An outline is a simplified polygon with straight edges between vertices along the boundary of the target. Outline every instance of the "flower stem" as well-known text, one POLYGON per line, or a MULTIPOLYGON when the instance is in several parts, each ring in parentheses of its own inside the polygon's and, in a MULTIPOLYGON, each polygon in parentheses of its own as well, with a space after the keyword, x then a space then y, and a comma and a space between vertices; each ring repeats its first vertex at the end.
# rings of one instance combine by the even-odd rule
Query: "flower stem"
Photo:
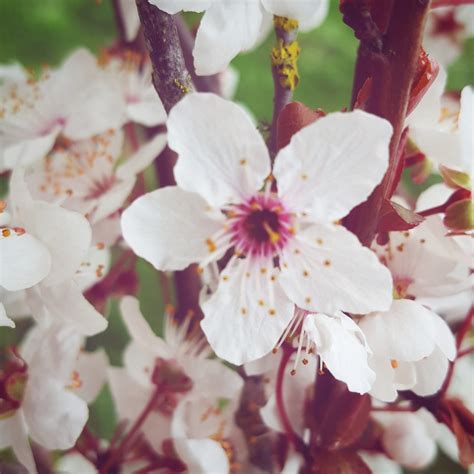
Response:
POLYGON ((304 442, 294 430, 288 417, 285 407, 283 393, 283 384, 286 368, 294 349, 283 346, 282 347, 283 352, 281 360, 278 368, 275 389, 276 405, 280 420, 286 434, 289 440, 294 447, 296 451, 300 452, 307 460, 309 458, 308 449, 304 442))
POLYGON ((122 457, 126 454, 130 444, 135 440, 137 434, 149 415, 153 410, 160 395, 160 388, 156 386, 155 390, 144 408, 127 433, 118 445, 113 449, 104 465, 99 469, 99 474, 107 474, 111 468, 121 461, 122 457))

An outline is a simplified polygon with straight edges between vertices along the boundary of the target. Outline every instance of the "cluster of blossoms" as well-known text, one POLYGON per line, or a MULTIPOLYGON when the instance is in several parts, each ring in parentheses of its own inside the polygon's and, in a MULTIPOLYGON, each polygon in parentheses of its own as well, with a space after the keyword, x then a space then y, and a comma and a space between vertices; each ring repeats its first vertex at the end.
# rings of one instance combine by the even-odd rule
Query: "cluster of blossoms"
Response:
MULTIPOLYGON (((378 84, 375 72, 359 85, 352 109, 328 113, 289 101, 298 80, 296 30, 309 30, 324 22, 330 2, 324 0, 121 0, 114 2, 122 38, 97 57, 82 48, 70 54, 60 67, 35 74, 17 65, 0 66, 0 171, 8 189, 0 202, 0 326, 19 343, 0 349, 0 449, 9 449, 27 472, 106 473, 121 472, 282 473, 402 473, 402 468, 422 469, 434 461, 439 447, 454 461, 467 467, 474 462, 474 395, 472 389, 473 250, 472 167, 474 152, 474 90, 468 86, 458 94, 446 92, 446 67, 456 58, 472 26, 473 6, 426 9, 418 26, 418 43, 404 46, 413 59, 402 113, 396 118, 370 105, 378 84), (236 81, 229 62, 237 55, 258 45, 274 24, 278 42, 272 53, 276 106, 268 138, 244 107, 230 100, 236 81), (141 311, 135 266, 139 256, 158 270, 165 302, 162 337, 158 337, 141 311), (161 81, 185 66, 173 15, 184 11, 203 12, 193 45, 189 45, 196 91, 176 80, 161 81), (107 385, 118 421, 111 439, 100 439, 89 422, 89 407, 107 385), (123 324, 130 338, 119 365, 109 363, 110 347, 99 347, 109 324, 123 324), (166 25, 163 50, 151 40, 158 24, 166 25), (166 88, 170 84, 183 96, 170 107, 166 88), (199 91, 199 76, 210 76, 214 90, 199 91), (170 272, 174 272, 175 306, 169 296, 170 272), (143 48, 142 34, 146 39, 152 61, 143 48), (111 300, 119 305, 105 317, 111 300), (419 188, 429 178, 436 184, 419 188), (155 168, 160 188, 152 178, 155 168)), ((341 1, 340 9, 361 40, 360 62, 383 53, 363 53, 368 29, 384 31, 373 2, 341 1)), ((0 471, 11 469, 12 457, 5 456, 0 471)))

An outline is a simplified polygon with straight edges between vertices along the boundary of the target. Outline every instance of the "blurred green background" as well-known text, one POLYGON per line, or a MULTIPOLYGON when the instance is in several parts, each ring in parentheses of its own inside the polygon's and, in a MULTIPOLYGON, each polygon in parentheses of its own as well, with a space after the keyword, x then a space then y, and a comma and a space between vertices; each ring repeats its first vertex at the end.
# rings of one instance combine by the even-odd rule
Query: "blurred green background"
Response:
MULTIPOLYGON (((96 52, 115 41, 116 29, 110 0, 0 0, 0 63, 19 62, 28 67, 37 68, 44 64, 56 65, 74 48, 85 46, 96 52)), ((349 105, 357 43, 350 29, 342 23, 337 0, 331 0, 330 16, 318 30, 298 36, 302 50, 299 62, 301 80, 294 98, 314 108, 319 107, 329 111, 341 109, 349 105)), ((233 61, 233 66, 238 70, 240 77, 236 100, 245 103, 261 123, 271 121, 273 86, 269 56, 273 40, 272 34, 257 50, 241 55, 233 61)), ((161 333, 163 306, 156 272, 145 261, 139 261, 137 270, 140 276, 139 296, 144 314, 156 332, 161 333)), ((89 343, 91 348, 104 344, 113 364, 120 364, 122 350, 129 338, 117 313, 117 305, 114 300, 109 307, 110 328, 89 343)), ((92 427, 102 438, 110 438, 114 428, 114 413, 109 391, 105 388, 91 410, 92 427)), ((473 82, 474 38, 466 43, 464 53, 450 68, 448 90, 459 90, 465 85, 473 82)), ((464 472, 459 467, 442 456, 435 466, 424 472, 442 474, 464 472)), ((15 331, 4 330, 0 343, 14 343, 15 331)), ((194 22, 197 16, 191 16, 188 21, 194 22)))

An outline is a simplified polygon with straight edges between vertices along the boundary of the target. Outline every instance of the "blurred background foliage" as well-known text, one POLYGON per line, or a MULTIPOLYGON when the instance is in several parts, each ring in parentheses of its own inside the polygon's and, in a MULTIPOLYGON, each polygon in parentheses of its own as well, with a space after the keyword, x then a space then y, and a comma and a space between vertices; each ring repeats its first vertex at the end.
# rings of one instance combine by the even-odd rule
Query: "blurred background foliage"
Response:
MULTIPOLYGON (((75 48, 84 46, 96 52, 115 41, 116 29, 110 0, 0 0, 0 64, 19 62, 29 68, 37 69, 44 65, 57 65, 75 48)), ((327 111, 339 110, 349 105, 357 43, 350 29, 343 24, 339 13, 337 0, 330 0, 330 12, 328 18, 321 27, 309 33, 299 35, 301 50, 299 65, 301 79, 294 98, 313 108, 321 108, 327 111)), ((239 74, 239 83, 235 99, 245 104, 253 113, 260 123, 271 122, 273 86, 269 56, 274 39, 271 34, 256 50, 239 56, 232 63, 239 74)), ((155 331, 161 335, 164 306, 157 274, 147 262, 139 260, 136 267, 140 278, 139 294, 142 310, 155 331)), ((117 301, 112 301, 108 309, 110 325, 107 331, 89 341, 88 346, 92 349, 104 345, 112 362, 115 366, 121 363, 121 354, 128 340, 128 336, 118 314, 117 301)), ((106 386, 91 409, 91 426, 98 435, 106 439, 110 438, 114 430, 115 416, 109 391, 106 386)), ((460 90, 464 85, 474 82, 474 38, 466 42, 463 55, 449 68, 448 90, 460 90)), ((440 456, 435 466, 422 472, 444 474, 465 472, 444 456, 440 456)), ((19 322, 20 331, 2 330, 0 345, 15 343, 17 334, 25 331, 29 323, 19 322)), ((192 27, 200 20, 197 15, 190 15, 187 19, 192 27)))

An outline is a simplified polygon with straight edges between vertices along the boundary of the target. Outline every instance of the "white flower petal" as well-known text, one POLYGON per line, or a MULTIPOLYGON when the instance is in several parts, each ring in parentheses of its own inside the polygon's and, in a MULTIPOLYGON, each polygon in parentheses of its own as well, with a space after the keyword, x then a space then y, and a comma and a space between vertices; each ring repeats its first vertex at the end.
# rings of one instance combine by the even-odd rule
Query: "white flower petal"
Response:
MULTIPOLYGON (((287 414, 293 429, 302 436, 305 429, 305 412, 304 408, 307 397, 309 387, 314 384, 315 376, 317 369, 315 357, 308 357, 308 364, 297 368, 295 374, 290 376, 290 365, 294 359, 290 359, 283 381, 283 399, 287 414)), ((285 431, 281 423, 281 419, 277 407, 275 394, 273 392, 264 407, 260 409, 260 413, 265 424, 272 429, 284 433, 285 431)))
POLYGON ((150 127, 165 123, 166 121, 167 115, 161 101, 158 96, 156 91, 151 84, 146 90, 141 92, 141 96, 137 102, 129 102, 127 105, 127 114, 130 120, 145 126, 150 127))
POLYGON ((55 127, 50 133, 29 139, 22 140, 10 146, 4 147, 3 156, 4 165, 6 169, 14 169, 17 165, 25 166, 29 165, 45 157, 52 148, 60 131, 60 127, 55 127))
POLYGON ((429 159, 434 161, 438 165, 442 164, 450 168, 463 170, 463 162, 461 158, 461 143, 458 134, 451 131, 442 130, 431 128, 424 128, 419 127, 411 129, 410 136, 419 148, 429 159))
POLYGON ((273 173, 277 179, 279 195, 287 205, 296 210, 307 212, 314 219, 320 222, 330 222, 341 218, 348 214, 351 209, 366 199, 385 174, 388 162, 389 144, 392 132, 392 126, 385 120, 357 109, 356 111, 347 113, 333 113, 304 128, 293 136, 290 143, 277 154, 273 173))
POLYGON ((97 207, 92 211, 91 224, 94 224, 114 214, 122 206, 134 187, 135 181, 135 177, 132 177, 115 184, 97 200, 97 207))
POLYGON ((13 320, 8 317, 4 306, 0 301, 0 327, 7 327, 14 328, 15 324, 13 320))
POLYGON ((136 37, 138 33, 140 26, 140 21, 135 0, 118 0, 118 3, 122 20, 124 24, 126 40, 131 43, 136 37))
POLYGON ((50 379, 45 383, 42 376, 29 378, 23 404, 26 419, 31 437, 47 449, 59 449, 63 450, 71 448, 75 443, 83 428, 88 418, 88 409, 86 403, 58 382, 50 379))
POLYGON ((97 474, 98 472, 94 465, 79 453, 72 452, 65 455, 60 458, 57 462, 55 466, 55 472, 58 474, 97 474))
POLYGON ((413 364, 415 365, 417 383, 410 389, 419 396, 429 396, 435 394, 441 387, 447 375, 449 365, 448 360, 439 348, 437 348, 429 356, 413 364))
POLYGON ((215 0, 149 0, 149 3, 156 6, 167 13, 171 14, 175 14, 181 11, 201 12, 207 9, 215 0))
POLYGON ((194 357, 181 358, 179 362, 186 373, 192 378, 193 384, 193 392, 203 397, 207 397, 231 399, 237 399, 243 386, 243 381, 241 377, 238 373, 222 364, 222 362, 216 360, 202 359, 197 359, 194 357), (218 385, 214 382, 219 379, 218 385))
POLYGON ((124 322, 129 334, 134 342, 142 349, 164 358, 171 358, 173 355, 170 347, 166 344, 164 340, 158 337, 151 329, 149 325, 140 311, 139 302, 137 298, 130 296, 124 296, 120 303, 120 310, 124 322))
POLYGON ((222 473, 230 472, 230 468, 229 461, 225 452, 219 442, 209 439, 179 439, 174 439, 174 446, 179 456, 186 464, 189 472, 195 474, 207 474, 211 472, 222 473))
POLYGON ((398 464, 386 456, 382 454, 374 454, 367 452, 362 451, 358 453, 362 458, 372 472, 376 474, 403 474, 402 467, 398 464))
POLYGON ((46 277, 50 271, 51 267, 51 257, 49 252, 45 245, 30 234, 17 232, 13 229, 3 228, 3 232, 0 235, 0 285, 10 291, 14 291, 28 288, 38 283, 46 277), (5 238, 6 233, 10 234, 5 238))
POLYGON ((95 56, 85 49, 78 49, 69 56, 58 71, 54 71, 48 84, 49 100, 48 104, 54 109, 55 115, 62 112, 66 115, 65 120, 64 133, 67 137, 77 140, 90 137, 105 131, 111 128, 116 129, 120 128, 124 121, 124 104, 120 99, 119 90, 113 87, 101 76, 95 56), (64 111, 64 104, 68 105, 64 111))
POLYGON ((474 90, 472 86, 467 86, 462 90, 461 97, 461 108, 459 118, 459 137, 461 145, 461 152, 462 170, 469 173, 473 179, 473 171, 472 166, 474 154, 474 90))
POLYGON ((124 238, 136 254, 144 258, 160 270, 178 270, 183 269, 192 263, 200 261, 209 256, 209 248, 205 241, 212 237, 215 232, 222 228, 222 224, 206 215, 209 206, 199 195, 184 191, 177 187, 168 187, 146 194, 135 201, 122 213, 122 230, 124 238))
POLYGON ((213 2, 204 15, 197 33, 193 54, 195 67, 197 75, 211 75, 224 71, 236 54, 251 48, 259 39, 263 18, 260 0, 235 1, 231 0, 221 0, 213 2))
POLYGON ((90 352, 80 351, 75 368, 80 377, 81 383, 80 387, 74 390, 75 394, 89 404, 93 402, 99 393, 106 380, 106 373, 108 366, 108 359, 106 353, 102 348, 94 352, 90 352))
POLYGON ((171 111, 167 122, 169 147, 178 153, 178 160, 174 170, 176 181, 181 188, 198 193, 210 204, 217 207, 233 201, 240 200, 259 189, 270 172, 270 163, 266 146, 251 120, 239 106, 212 94, 194 93, 183 98, 171 111))
POLYGON ((272 262, 262 260, 259 265, 251 265, 244 259, 227 266, 222 273, 218 288, 214 295, 202 304, 202 309, 206 318, 200 324, 211 346, 218 356, 232 363, 239 365, 260 358, 271 351, 293 316, 293 305, 283 292, 278 282, 278 271, 272 268, 272 262))
MULTIPOLYGON (((126 370, 110 367, 108 373, 109 384, 117 413, 120 420, 129 420, 132 424, 143 410, 153 393, 153 386, 151 383, 146 387, 137 384, 135 380, 126 370), (133 386, 133 390, 129 389, 133 386)), ((170 437, 170 418, 156 411, 149 415, 142 427, 143 432, 152 445, 157 447, 161 446, 163 440, 170 437)))
POLYGON ((398 394, 394 384, 395 373, 393 368, 390 363, 390 360, 383 357, 372 356, 369 360, 369 364, 376 374, 376 378, 371 389, 370 394, 379 400, 386 402, 392 402, 397 398, 398 394))
POLYGON ((265 9, 272 14, 284 17, 298 20, 300 28, 304 31, 307 31, 310 27, 314 28, 319 25, 323 21, 327 14, 328 8, 328 0, 262 0, 262 3, 265 9))
POLYGON ((51 270, 42 283, 48 286, 57 284, 73 276, 88 252, 91 240, 91 227, 86 218, 77 212, 71 211, 50 203, 35 201, 32 208, 24 215, 26 231, 39 238, 48 249, 51 256, 51 270))
POLYGON ((303 329, 310 341, 315 344, 317 353, 335 378, 345 383, 350 391, 362 394, 369 391, 375 379, 375 374, 368 364, 368 354, 370 350, 365 341, 365 337, 360 329, 352 319, 340 312, 336 312, 332 317, 321 313, 307 315, 303 324, 303 329))
POLYGON ((281 267, 281 284, 288 297, 300 307, 312 311, 320 311, 331 315, 338 310, 356 313, 364 313, 377 309, 388 309, 392 299, 392 284, 390 272, 378 260, 374 253, 361 245, 357 238, 343 227, 335 225, 313 225, 296 234, 295 238, 282 253, 280 261, 281 267))
POLYGON ((117 167, 116 172, 116 177, 122 179, 132 178, 149 166, 153 161, 165 147, 167 142, 167 138, 166 134, 159 134, 139 148, 135 153, 117 167))
POLYGON ((22 411, 23 410, 19 410, 12 416, 0 419, 0 450, 11 446, 15 455, 20 463, 25 466, 29 474, 37 474, 37 471, 32 452, 28 439, 27 429, 22 411))
POLYGON ((420 469, 427 466, 431 462, 435 456, 437 451, 435 442, 428 434, 425 427, 422 422, 415 414, 407 413, 402 413, 392 418, 389 424, 385 427, 382 442, 386 452, 397 462, 408 468, 415 469, 420 469))
POLYGON ((360 320, 359 325, 366 337, 369 345, 373 352, 377 356, 400 361, 416 361, 428 356, 435 350, 435 328, 433 322, 433 313, 415 301, 407 300, 394 300, 389 311, 369 314, 360 320))
POLYGON ((454 335, 449 327, 446 323, 441 317, 434 313, 432 313, 432 322, 436 331, 434 335, 436 344, 446 358, 452 361, 456 358, 456 347, 454 335))
POLYGON ((329 0, 321 0, 317 9, 314 10, 312 14, 307 17, 299 19, 299 30, 303 32, 308 32, 315 28, 319 27, 325 20, 329 12, 329 0))
POLYGON ((125 369, 114 367, 108 368, 108 377, 109 385, 117 414, 120 420, 126 419, 133 422, 139 415, 152 395, 153 387, 150 383, 147 388, 136 384, 136 382, 125 369), (129 389, 133 386, 133 390, 129 389))
MULTIPOLYGON (((79 288, 75 282, 71 280, 56 286, 46 288, 46 287, 41 288, 41 295, 43 306, 52 321, 61 321, 75 328, 80 334, 90 336, 97 334, 105 330, 107 326, 107 321, 87 300, 82 294, 79 288)), ((40 320, 42 315, 36 313, 43 309, 37 305, 32 305, 33 314, 40 320)))

